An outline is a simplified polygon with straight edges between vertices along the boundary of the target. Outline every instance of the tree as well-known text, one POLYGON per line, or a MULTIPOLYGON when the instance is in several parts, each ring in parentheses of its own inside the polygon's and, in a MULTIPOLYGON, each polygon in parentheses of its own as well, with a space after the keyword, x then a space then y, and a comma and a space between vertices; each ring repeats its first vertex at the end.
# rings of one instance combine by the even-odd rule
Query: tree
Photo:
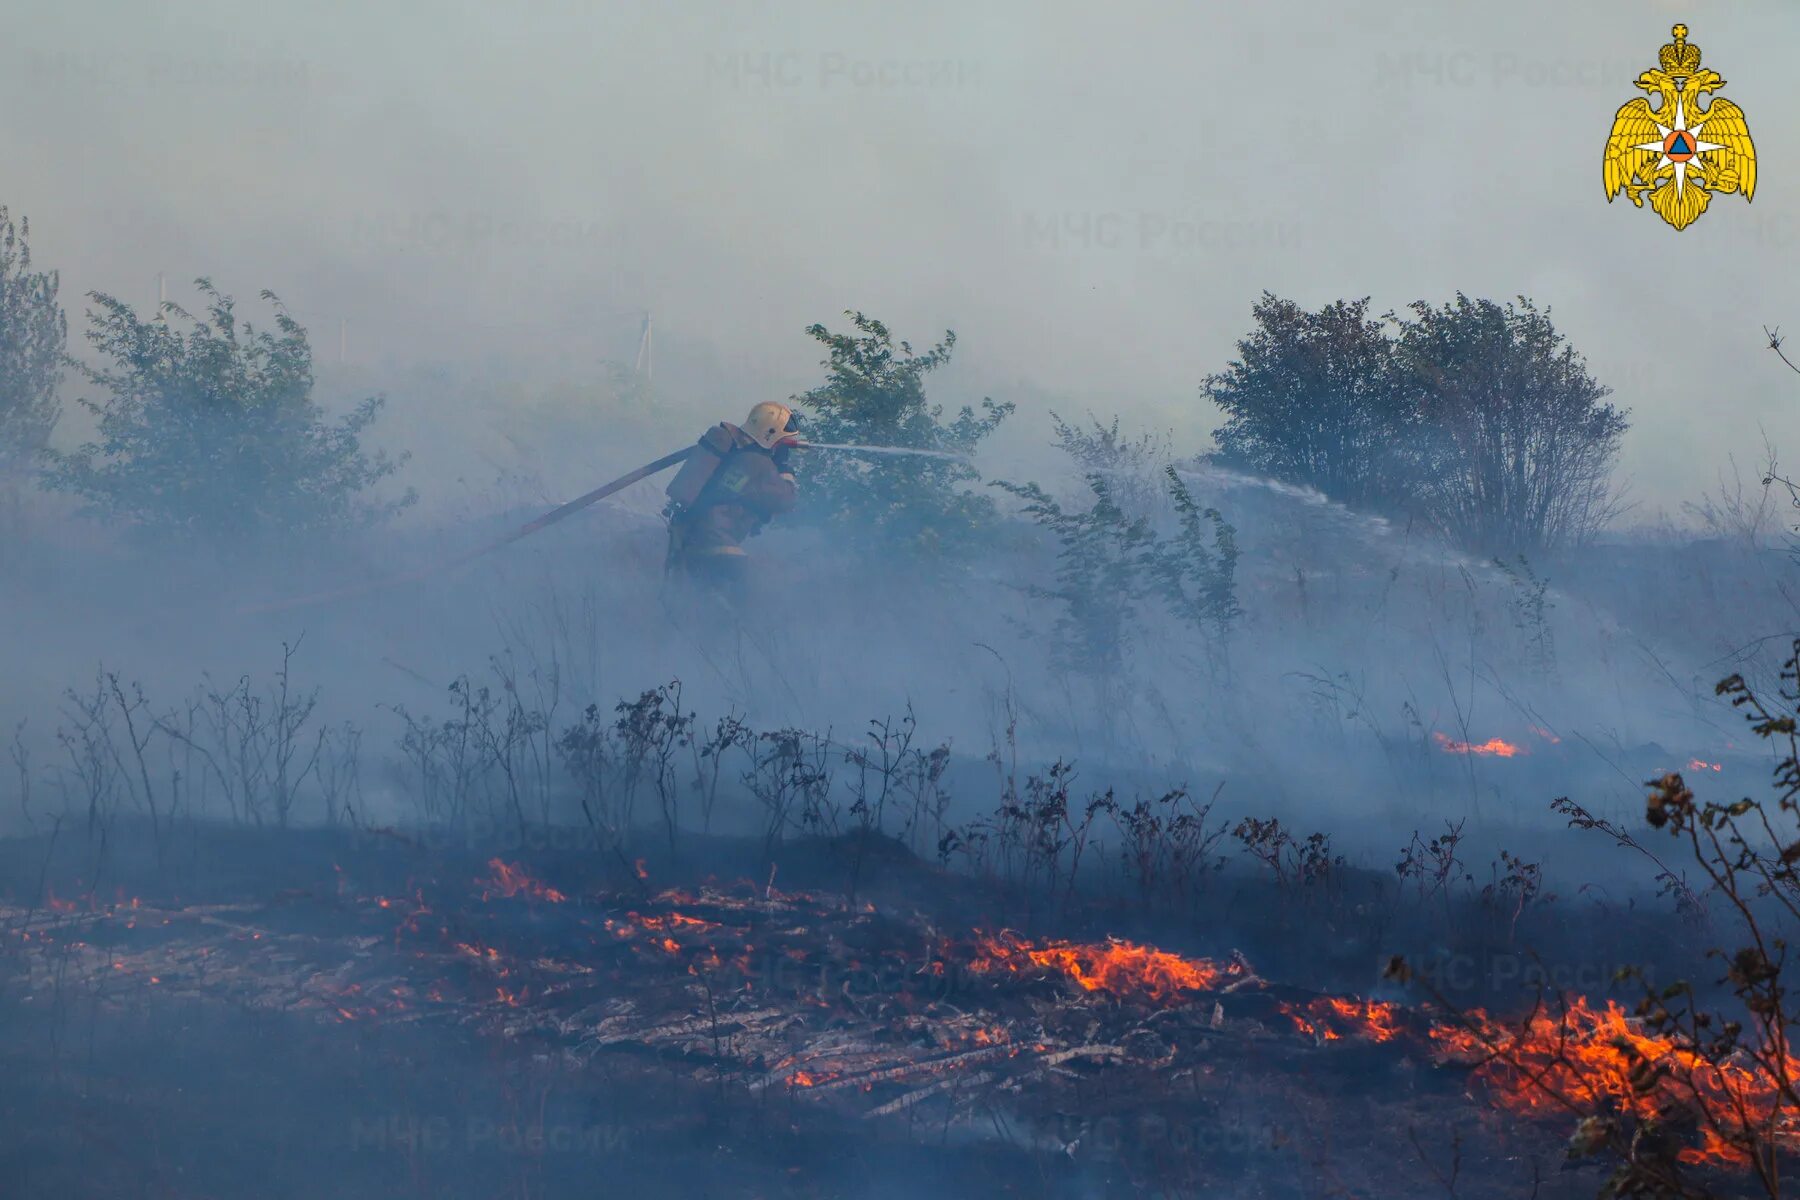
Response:
MULTIPOLYGON (((858 312, 847 312, 856 332, 836 335, 817 323, 806 331, 827 348, 827 382, 794 399, 805 417, 807 437, 820 442, 923 449, 967 456, 1013 412, 1014 405, 983 399, 981 414, 965 405, 953 421, 944 422, 942 407, 929 404, 925 395, 924 376, 948 362, 956 341, 953 331, 927 353, 917 354, 908 342, 895 343, 885 324, 858 312)), ((901 550, 929 556, 967 549, 997 514, 991 498, 968 489, 980 477, 966 458, 913 456, 867 457, 840 453, 820 454, 808 460, 801 515, 840 532, 854 545, 885 551, 901 550)))
POLYGON ((33 272, 29 243, 29 222, 21 218, 16 228, 6 207, 0 206, 0 477, 16 471, 43 450, 61 411, 56 395, 66 361, 66 317, 58 301, 59 277, 57 272, 33 272))
POLYGON ((104 400, 80 402, 97 417, 98 438, 55 460, 48 482, 85 498, 90 513, 124 519, 151 536, 199 541, 220 548, 242 548, 265 536, 319 536, 374 521, 412 502, 413 494, 381 504, 366 499, 366 490, 398 469, 399 460, 362 451, 359 437, 377 417, 382 398, 367 398, 337 423, 330 423, 312 397, 312 352, 304 330, 268 291, 261 296, 276 309, 274 333, 238 320, 233 302, 203 278, 195 283, 209 303, 205 320, 195 318, 174 304, 165 304, 156 320, 144 320, 126 304, 106 294, 93 293, 89 339, 107 364, 83 372, 109 394, 104 400))
POLYGON ((1201 390, 1224 411, 1228 420, 1216 433, 1218 463, 1313 487, 1348 505, 1371 508, 1392 508, 1406 500, 1419 471, 1406 453, 1419 410, 1403 375, 1394 369, 1394 344, 1384 320, 1368 317, 1368 299, 1334 302, 1313 313, 1266 292, 1253 308, 1254 330, 1237 344, 1239 356, 1224 372, 1208 376, 1201 390))
POLYGON ((1582 544, 1618 510, 1609 475, 1628 424, 1626 412, 1602 401, 1611 392, 1587 373, 1586 362, 1551 324, 1550 316, 1524 297, 1503 306, 1461 295, 1438 308, 1419 301, 1411 306, 1413 317, 1400 323, 1395 363, 1415 385, 1425 437, 1422 445, 1431 468, 1424 506, 1435 524, 1468 549, 1508 556, 1582 544))
POLYGON ((1253 310, 1257 328, 1238 344, 1240 358, 1205 381, 1204 390, 1226 413, 1215 461, 1316 488, 1346 505, 1421 518, 1471 550, 1507 558, 1580 544, 1617 511, 1609 477, 1627 422, 1625 413, 1602 400, 1610 393, 1589 375, 1584 362, 1529 299, 1502 305, 1461 295, 1441 307, 1415 302, 1408 317, 1369 318, 1366 300, 1333 303, 1313 313, 1266 293, 1253 310))

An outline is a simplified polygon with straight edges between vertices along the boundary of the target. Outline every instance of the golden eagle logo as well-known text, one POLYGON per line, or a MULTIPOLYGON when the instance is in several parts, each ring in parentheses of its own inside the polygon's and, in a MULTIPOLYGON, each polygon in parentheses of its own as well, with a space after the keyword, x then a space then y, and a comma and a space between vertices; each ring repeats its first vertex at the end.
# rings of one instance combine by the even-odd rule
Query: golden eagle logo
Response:
POLYGON ((1673 42, 1660 48, 1659 67, 1644 71, 1634 84, 1650 95, 1636 98, 1619 108, 1604 150, 1603 181, 1608 203, 1622 190, 1641 209, 1648 194, 1651 208, 1679 232, 1705 212, 1714 194, 1741 193, 1748 203, 1753 197, 1756 179, 1755 153, 1743 109, 1723 96, 1713 98, 1706 109, 1700 107, 1700 95, 1716 91, 1726 81, 1714 71, 1701 68, 1701 49, 1686 41, 1688 27, 1679 23, 1672 27, 1673 42))

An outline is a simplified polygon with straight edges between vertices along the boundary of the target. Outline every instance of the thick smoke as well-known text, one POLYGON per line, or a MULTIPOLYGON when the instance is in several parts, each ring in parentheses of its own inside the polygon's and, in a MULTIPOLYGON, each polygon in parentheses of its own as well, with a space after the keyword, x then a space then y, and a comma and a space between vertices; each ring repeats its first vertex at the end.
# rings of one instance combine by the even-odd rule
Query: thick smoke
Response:
MULTIPOLYGON (((307 331, 311 395, 334 422, 383 400, 361 443, 398 464, 364 497, 393 511, 330 537, 154 538, 22 469, 0 476, 0 934, 0 1002, 23 1017, 0 1045, 8 1114, 101 1103, 113 1081, 206 1079, 166 1119, 204 1128, 216 1112, 266 1113, 313 1148, 395 1135, 390 1116, 478 1129, 486 1194, 551 1194, 490 1144, 521 1079, 542 1068, 539 1123, 644 1134, 636 1101, 661 1122, 616 1186, 655 1195, 669 1169, 710 1195, 738 1165, 695 1146, 750 1147, 797 1109, 790 1064, 743 1055, 741 1111, 680 1090, 733 1058, 699 940, 630 941, 647 930, 777 932, 820 979, 866 949, 1010 947, 1017 979, 956 979, 955 1005, 914 1010, 915 970, 867 1006, 838 989, 781 1027, 906 1045, 1007 1048, 1065 1055, 997 1107, 1163 1053, 1158 1036, 1255 1062, 1237 1110, 1169 1099, 1247 1194, 1298 1195, 1262 1131, 1313 1113, 1282 1092, 1329 1039, 1295 1012, 1423 1022, 1408 952, 1468 1001, 1529 1004, 1537 948, 1597 1003, 1627 960, 1690 975, 1717 941, 1665 835, 1699 802, 1765 794, 1782 750, 1746 728, 1747 694, 1781 695, 1799 609, 1789 438, 1798 380, 1766 349, 1795 297, 1780 264, 1800 237, 1800 201, 1779 183, 1799 128, 1785 93, 1800 9, 1768 0, 1462 6, 1411 0, 1108 8, 580 3, 145 6, 30 2, 0 21, 0 203, 29 218, 35 267, 59 270, 73 356, 49 450, 67 455, 96 433, 104 356, 81 337, 111 295, 138 314, 201 312, 214 285, 264 330, 284 311, 307 331), (1221 462, 1207 379, 1232 360, 1264 290, 1307 309, 1369 296, 1370 311, 1530 296, 1630 415, 1615 475, 1626 509, 1591 540, 1532 555, 1473 552, 1427 525, 1221 462), (487 555, 468 552, 770 400, 807 404, 831 370, 819 337, 870 315, 922 349, 956 331, 914 423, 795 451, 801 496, 820 496, 856 460, 892 473, 971 468, 928 500, 975 514, 970 540, 892 537, 896 505, 778 519, 751 541, 749 589, 733 604, 683 589, 665 573, 664 473, 487 555), (337 986, 385 954, 469 972, 473 1010, 510 1021, 521 976, 674 948, 563 1023, 571 1038, 522 1067, 446 1021, 346 1055, 334 1025, 302 1038, 252 1006, 201 1029, 180 1008, 115 1011, 109 926, 140 888, 170 912, 171 938, 290 939, 243 975, 272 994, 296 944, 354 951, 295 977, 351 1025, 380 1000, 337 986), (1680 236, 1596 186, 1606 125, 1678 18, 1728 79, 1770 164, 1753 207, 1728 196, 1680 236), (1042 971, 1031 937, 1065 954, 1227 964, 1168 1008, 1042 971), (674 995, 681 1081, 650 1097, 600 1074, 611 1024, 674 995), (940 440, 966 406, 999 422, 965 452, 940 440), (501 975, 472 927, 536 948, 501 975), (991 1001, 1016 1043, 956 1024, 991 1001)), ((942 1119, 932 1159, 807 1115, 734 1183, 815 1171, 826 1195, 976 1194, 1070 1161, 1068 1195, 1137 1188, 1095 1152, 1090 1113, 1038 1115, 995 1139, 952 1092, 878 1097, 942 1119)), ((1376 1040, 1342 1071, 1346 1095, 1373 1078, 1422 1110, 1454 1094, 1376 1040)), ((131 1163, 207 1139, 148 1125, 118 1139, 131 1163)), ((216 484, 254 457, 225 448, 175 488, 216 484)), ((1793 899, 1790 856, 1749 907, 1793 899)), ((363 1167, 373 1195, 403 1174, 397 1155, 363 1167)))

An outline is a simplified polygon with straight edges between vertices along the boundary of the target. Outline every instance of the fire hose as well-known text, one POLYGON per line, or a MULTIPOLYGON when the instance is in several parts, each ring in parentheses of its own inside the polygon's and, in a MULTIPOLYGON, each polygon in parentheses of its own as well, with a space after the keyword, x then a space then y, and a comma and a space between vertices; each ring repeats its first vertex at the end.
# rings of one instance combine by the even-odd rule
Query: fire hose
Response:
MULTIPOLYGON (((419 581, 468 563, 540 531, 648 477, 686 460, 697 447, 689 446, 661 457, 559 506, 500 537, 462 553, 413 570, 346 587, 240 608, 240 615, 260 615, 357 597, 387 588, 419 581)), ((793 448, 847 451, 889 455, 901 454, 964 460, 966 456, 950 452, 898 447, 872 447, 796 442, 793 448)))

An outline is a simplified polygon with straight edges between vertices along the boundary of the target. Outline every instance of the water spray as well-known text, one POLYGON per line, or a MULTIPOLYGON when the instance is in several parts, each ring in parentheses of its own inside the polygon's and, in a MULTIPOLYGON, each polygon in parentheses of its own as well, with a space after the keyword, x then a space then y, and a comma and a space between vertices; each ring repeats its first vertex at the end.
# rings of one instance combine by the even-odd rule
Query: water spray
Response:
POLYGON ((919 456, 966 462, 972 461, 969 455, 957 452, 907 447, 866 446, 809 442, 793 443, 796 449, 824 450, 885 456, 919 456))

